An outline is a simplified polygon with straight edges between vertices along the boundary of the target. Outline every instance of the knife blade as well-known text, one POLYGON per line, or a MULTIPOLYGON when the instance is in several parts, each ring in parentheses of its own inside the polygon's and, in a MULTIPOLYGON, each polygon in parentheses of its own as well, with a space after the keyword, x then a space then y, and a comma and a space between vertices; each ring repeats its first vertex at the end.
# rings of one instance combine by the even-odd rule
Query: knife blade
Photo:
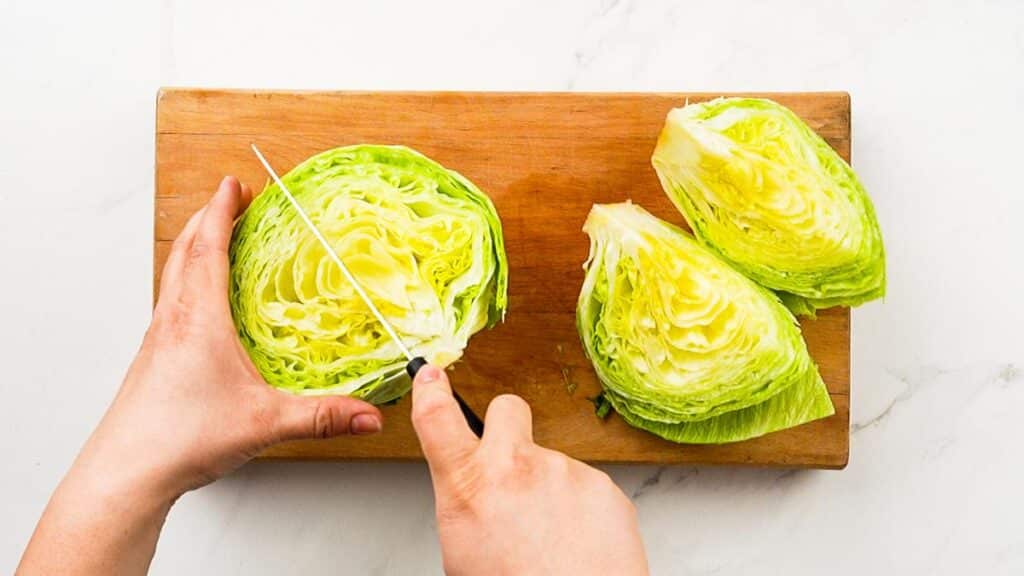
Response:
MULTIPOLYGON (((359 282, 344 263, 330 244, 313 222, 255 144, 251 142, 251 147, 260 162, 300 217, 308 229, 316 238, 353 288, 407 360, 406 371, 410 378, 414 379, 416 375, 428 362, 422 357, 414 355, 401 339, 391 324, 380 311, 359 282)), ((479 417, 453 388, 452 393, 468 425, 477 436, 481 438, 483 431, 483 422, 479 417)))

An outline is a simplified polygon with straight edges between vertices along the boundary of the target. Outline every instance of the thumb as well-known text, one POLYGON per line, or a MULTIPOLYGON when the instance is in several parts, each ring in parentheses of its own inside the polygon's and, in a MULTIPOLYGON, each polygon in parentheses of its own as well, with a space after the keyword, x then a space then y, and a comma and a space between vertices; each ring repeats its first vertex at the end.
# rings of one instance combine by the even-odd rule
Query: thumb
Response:
POLYGON ((380 411, 372 405, 356 398, 341 396, 328 396, 306 397, 282 393, 282 398, 278 413, 277 426, 278 436, 282 441, 315 438, 327 438, 346 434, 363 435, 374 434, 382 431, 382 417, 380 411))
POLYGON ((433 365, 427 365, 419 370, 413 384, 413 402, 411 418, 425 456, 436 480, 438 476, 446 476, 472 453, 479 441, 468 426, 454 397, 447 377, 443 370, 433 365))

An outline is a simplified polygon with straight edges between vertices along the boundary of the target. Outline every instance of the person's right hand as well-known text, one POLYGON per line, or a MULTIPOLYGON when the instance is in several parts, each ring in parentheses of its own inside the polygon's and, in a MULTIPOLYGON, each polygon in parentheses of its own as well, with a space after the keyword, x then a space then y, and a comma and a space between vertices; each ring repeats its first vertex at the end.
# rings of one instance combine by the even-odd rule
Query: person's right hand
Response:
POLYGON ((538 446, 533 442, 531 412, 525 401, 515 395, 499 395, 488 407, 483 438, 478 440, 465 423, 443 370, 427 365, 418 372, 413 388, 412 420, 428 462, 434 485, 437 521, 445 570, 449 575, 502 574, 611 574, 622 575, 647 574, 647 564, 633 505, 606 474, 555 451, 538 446))

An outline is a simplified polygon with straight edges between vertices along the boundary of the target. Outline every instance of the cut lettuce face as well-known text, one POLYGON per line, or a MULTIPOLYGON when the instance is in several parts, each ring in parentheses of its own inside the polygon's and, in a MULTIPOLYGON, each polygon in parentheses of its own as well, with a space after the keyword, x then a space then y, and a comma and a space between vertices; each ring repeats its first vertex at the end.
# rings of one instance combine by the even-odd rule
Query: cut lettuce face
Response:
POLYGON ((675 442, 711 444, 744 440, 828 416, 835 413, 826 388, 808 353, 795 319, 777 297, 717 258, 684 231, 658 219, 634 204, 594 205, 584 227, 591 244, 585 279, 577 305, 577 325, 583 345, 603 385, 605 398, 628 423, 675 442))
POLYGON ((652 159, 664 190, 680 210, 699 241, 750 278, 777 292, 794 313, 813 315, 815 310, 839 305, 854 306, 885 295, 885 262, 882 238, 871 201, 852 169, 827 143, 788 109, 767 99, 727 98, 691 105, 670 111, 652 159))
MULTIPOLYGON (((330 150, 309 158, 281 179, 413 353, 443 367, 459 359, 471 335, 503 318, 506 309, 508 272, 500 222, 490 199, 467 179, 406 147, 360 145, 330 150)), ((270 185, 257 197, 236 225, 230 251, 230 302, 238 333, 253 362, 268 384, 300 394, 349 394, 378 404, 394 400, 409 390, 410 382, 404 371, 406 359, 276 185, 270 185)))

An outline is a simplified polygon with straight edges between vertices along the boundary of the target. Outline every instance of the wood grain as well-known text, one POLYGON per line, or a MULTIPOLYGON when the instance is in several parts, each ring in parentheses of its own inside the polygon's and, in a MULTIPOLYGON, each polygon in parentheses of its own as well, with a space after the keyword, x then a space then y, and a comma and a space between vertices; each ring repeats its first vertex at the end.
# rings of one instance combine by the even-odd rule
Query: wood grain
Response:
MULTIPOLYGON (((847 309, 831 309, 802 324, 808 346, 829 388, 837 413, 832 417, 750 441, 720 446, 677 445, 630 427, 616 416, 598 421, 589 399, 601 389, 583 352, 575 329, 574 310, 589 242, 580 229, 592 203, 632 200, 664 219, 680 224, 684 221, 661 190, 649 159, 665 116, 671 108, 721 94, 264 92, 164 89, 157 101, 154 291, 170 244, 190 214, 203 205, 224 174, 233 174, 258 189, 267 178, 247 145, 255 141, 282 173, 314 153, 334 147, 359 143, 405 144, 468 177, 491 196, 502 219, 510 268, 510 307, 506 323, 474 336, 463 360, 452 369, 452 381, 473 408, 483 414, 490 399, 501 393, 517 393, 532 404, 537 442, 590 462, 687 463, 842 468, 848 461, 850 317, 847 309)), ((409 398, 385 409, 385 432, 377 437, 295 442, 279 446, 264 454, 264 458, 418 459, 422 457, 408 418, 409 398)), ((848 160, 850 151, 850 101, 846 93, 763 94, 791 108, 848 160)))

